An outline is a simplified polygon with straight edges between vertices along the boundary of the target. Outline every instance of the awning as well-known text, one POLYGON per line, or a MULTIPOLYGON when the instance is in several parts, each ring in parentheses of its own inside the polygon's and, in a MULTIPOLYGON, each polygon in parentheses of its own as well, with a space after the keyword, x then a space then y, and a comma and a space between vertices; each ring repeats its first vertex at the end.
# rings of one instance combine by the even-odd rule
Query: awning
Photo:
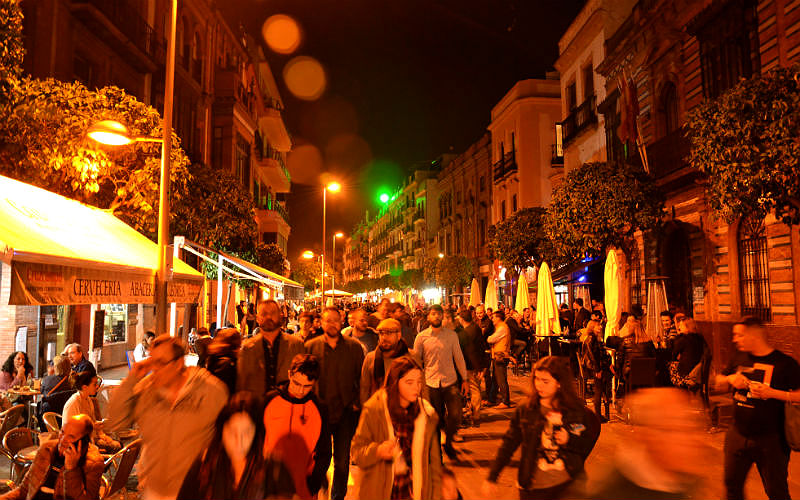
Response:
MULTIPOLYGON (((156 244, 108 212, 19 181, 0 176, 0 259, 11 268, 11 283, 8 305, 53 305, 113 303, 154 303, 158 248, 156 244)), ((190 303, 198 301, 204 277, 178 258, 172 262, 172 278, 168 287, 169 302, 190 303)))
MULTIPOLYGON (((335 297, 339 298, 346 297, 352 297, 353 294, 345 291, 336 289, 335 290, 329 289, 325 291, 325 298, 331 297, 335 297)), ((308 298, 315 299, 320 298, 320 292, 317 292, 308 298)))
POLYGON ((602 257, 596 257, 589 260, 570 263, 553 270, 552 275, 554 284, 563 284, 570 280, 573 273, 577 272, 583 268, 587 268, 601 261, 602 257))

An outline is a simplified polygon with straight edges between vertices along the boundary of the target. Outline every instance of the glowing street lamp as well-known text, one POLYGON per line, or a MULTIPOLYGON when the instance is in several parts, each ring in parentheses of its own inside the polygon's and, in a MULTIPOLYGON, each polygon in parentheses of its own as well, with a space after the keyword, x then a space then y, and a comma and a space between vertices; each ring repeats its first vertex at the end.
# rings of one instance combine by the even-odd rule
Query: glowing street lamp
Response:
POLYGON ((444 257, 444 254, 440 252, 438 255, 438 258, 441 259, 444 257))
POLYGON ((337 182, 331 182, 323 187, 323 204, 322 237, 322 247, 321 270, 321 281, 322 303, 324 308, 325 292, 324 284, 325 270, 324 266, 325 260, 326 234, 326 215, 327 191, 334 193, 341 191, 341 185, 337 182))
POLYGON ((384 204, 388 203, 390 198, 388 194, 386 193, 381 193, 379 197, 380 202, 384 204))
POLYGON ((335 243, 337 238, 341 238, 345 235, 341 232, 336 232, 333 236, 333 241, 332 264, 333 269, 332 284, 332 291, 335 301, 335 243))

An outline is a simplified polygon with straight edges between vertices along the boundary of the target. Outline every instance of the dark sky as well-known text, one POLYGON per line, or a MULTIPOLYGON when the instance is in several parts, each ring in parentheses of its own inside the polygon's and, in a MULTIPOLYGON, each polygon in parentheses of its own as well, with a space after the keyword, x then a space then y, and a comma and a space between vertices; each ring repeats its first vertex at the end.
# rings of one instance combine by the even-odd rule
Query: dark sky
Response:
POLYGON ((462 153, 485 132, 493 105, 520 79, 543 77, 557 59, 557 42, 585 0, 252 0, 225 2, 252 34, 260 36, 262 22, 275 13, 292 16, 303 29, 303 44, 290 57, 265 51, 285 102, 284 117, 296 148, 310 143, 320 149, 322 164, 293 158, 289 166, 294 181, 288 203, 292 226, 288 258, 295 259, 303 249, 320 249, 322 201, 320 181, 324 170, 344 185, 343 193, 328 198, 328 235, 337 229, 347 233, 368 208, 374 212, 379 189, 399 186, 405 172, 417 161, 430 161, 445 152, 462 153), (326 70, 327 90, 319 100, 312 102, 295 99, 283 83, 282 70, 291 57, 300 55, 317 58, 326 70))

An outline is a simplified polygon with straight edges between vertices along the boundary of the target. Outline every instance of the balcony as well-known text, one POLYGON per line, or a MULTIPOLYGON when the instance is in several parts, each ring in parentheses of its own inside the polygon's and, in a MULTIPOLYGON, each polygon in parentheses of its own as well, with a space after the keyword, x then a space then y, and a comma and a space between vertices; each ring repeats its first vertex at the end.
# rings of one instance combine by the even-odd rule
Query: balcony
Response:
POLYGON ((564 168, 564 153, 563 146, 554 143, 551 147, 552 148, 551 155, 551 168, 564 168))
POLYGON ((565 145, 575 138, 589 126, 597 123, 597 119, 596 99, 594 95, 587 99, 579 106, 573 110, 561 124, 563 133, 563 144, 565 145))
POLYGON ((255 149, 257 164, 261 169, 267 183, 272 186, 275 191, 279 193, 289 193, 291 185, 291 177, 287 167, 283 158, 284 154, 274 149, 267 143, 262 146, 257 139, 255 149))
POLYGON ((122 56, 121 58, 127 62, 137 70, 144 73, 153 73, 164 63, 166 54, 166 44, 164 39, 157 36, 156 32, 144 19, 137 8, 127 0, 72 0, 70 8, 75 17, 85 24, 97 37, 101 39, 122 56))
POLYGON ((517 171, 517 167, 515 155, 515 151, 512 150, 504 155, 502 160, 495 163, 493 168, 494 172, 494 181, 496 182, 517 171))
POLYGON ((692 179, 700 177, 700 173, 689 166, 686 160, 690 151, 690 141, 685 135, 685 129, 679 128, 653 143, 646 146, 648 164, 652 175, 660 185, 668 190, 688 182, 692 179))
POLYGON ((256 96, 252 91, 246 88, 242 81, 241 74, 234 70, 227 69, 223 70, 217 70, 215 76, 215 96, 217 101, 224 104, 239 103, 254 121, 256 115, 255 111, 256 101, 256 96))
POLYGON ((280 226, 289 227, 291 226, 287 209, 283 205, 273 200, 267 205, 262 204, 256 207, 256 222, 259 228, 259 232, 269 231, 281 233, 278 229, 280 226))

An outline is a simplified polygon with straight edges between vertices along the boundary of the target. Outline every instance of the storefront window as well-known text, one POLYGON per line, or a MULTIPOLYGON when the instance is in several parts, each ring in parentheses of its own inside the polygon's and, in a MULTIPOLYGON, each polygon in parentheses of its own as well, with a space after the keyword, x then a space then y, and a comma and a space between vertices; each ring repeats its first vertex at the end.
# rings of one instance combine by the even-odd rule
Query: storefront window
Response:
POLYGON ((103 304, 99 307, 105 311, 104 333, 104 343, 109 343, 122 342, 126 341, 127 329, 127 322, 128 304, 103 304))

